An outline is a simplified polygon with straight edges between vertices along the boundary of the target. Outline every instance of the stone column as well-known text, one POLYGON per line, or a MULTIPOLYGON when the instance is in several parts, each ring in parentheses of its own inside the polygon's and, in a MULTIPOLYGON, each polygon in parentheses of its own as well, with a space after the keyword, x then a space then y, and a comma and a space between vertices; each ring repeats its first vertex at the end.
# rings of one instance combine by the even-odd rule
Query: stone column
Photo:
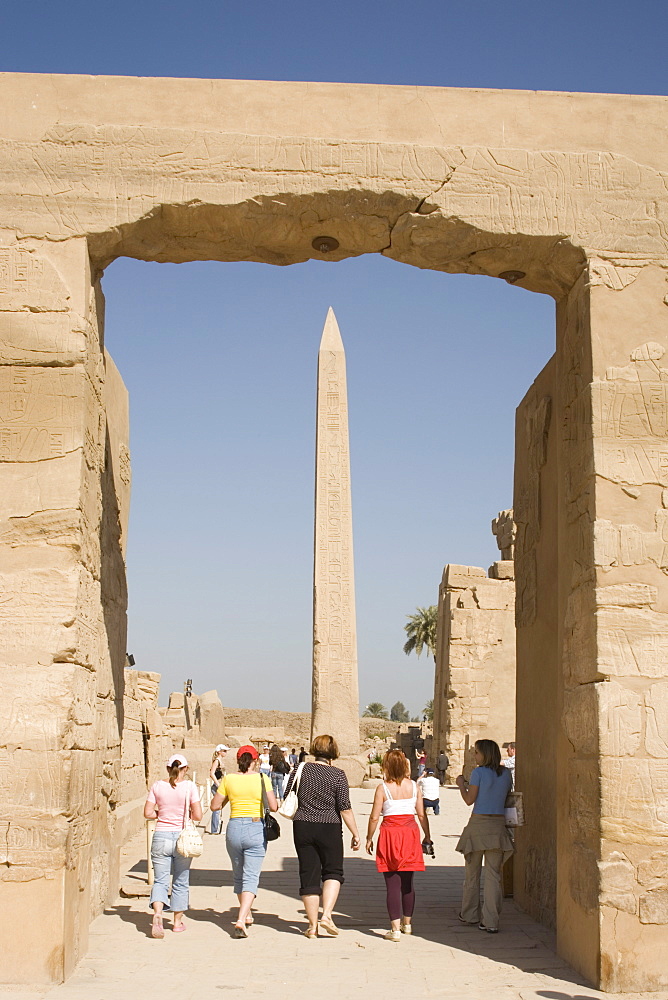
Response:
POLYGON ((125 590, 119 506, 113 481, 117 471, 105 418, 105 364, 100 335, 102 302, 91 277, 86 239, 15 241, 0 234, 0 590, 5 597, 0 603, 0 886, 0 980, 7 982, 61 981, 87 947, 88 921, 116 890, 113 810, 118 797, 118 759, 122 723, 123 663, 125 636, 125 590))
POLYGON ((312 736, 327 732, 336 738, 342 756, 359 753, 359 712, 350 472, 346 370, 344 349, 334 312, 330 307, 325 323, 318 356, 314 572, 312 736))
POLYGON ((593 264, 558 308, 559 546, 559 609, 562 669, 558 696, 562 719, 557 752, 558 807, 557 844, 557 931, 559 951, 579 970, 608 991, 653 991, 668 987, 665 947, 668 934, 668 532, 668 318, 666 268, 657 266, 596 268, 593 264))

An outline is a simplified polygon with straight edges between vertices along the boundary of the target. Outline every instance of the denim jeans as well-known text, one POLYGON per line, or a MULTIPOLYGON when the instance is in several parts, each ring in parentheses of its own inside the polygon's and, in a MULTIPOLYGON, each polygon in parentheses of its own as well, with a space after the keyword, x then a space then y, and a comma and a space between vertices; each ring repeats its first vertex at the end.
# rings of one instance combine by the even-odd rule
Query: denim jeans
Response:
POLYGON ((272 785, 272 789, 277 799, 283 798, 283 793, 284 775, 276 772, 272 771, 270 775, 272 785))
POLYGON ((257 893, 261 869, 266 850, 264 823, 260 820, 254 820, 248 816, 229 819, 226 831, 226 846, 232 865, 235 893, 248 892, 257 893))
POLYGON ((149 905, 157 901, 163 903, 166 909, 178 912, 187 910, 189 899, 189 871, 192 859, 182 857, 175 849, 181 831, 168 830, 155 830, 151 846, 151 857, 154 873, 154 882, 150 896, 149 905), (170 875, 172 879, 170 900, 170 875))
MULTIPOLYGON (((221 810, 211 810, 211 825, 210 830, 211 834, 218 834, 221 826, 221 810)), ((212 783, 211 788, 212 797, 216 793, 218 786, 216 783, 212 783)))
POLYGON ((424 798, 423 800, 423 804, 425 808, 429 807, 433 808, 434 815, 439 815, 440 811, 440 801, 438 798, 433 800, 424 798))

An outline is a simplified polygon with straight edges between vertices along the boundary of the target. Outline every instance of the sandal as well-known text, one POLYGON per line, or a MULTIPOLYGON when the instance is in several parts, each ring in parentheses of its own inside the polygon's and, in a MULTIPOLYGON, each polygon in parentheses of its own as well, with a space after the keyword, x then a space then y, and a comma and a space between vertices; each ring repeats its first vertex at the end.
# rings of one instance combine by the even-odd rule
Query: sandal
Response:
POLYGON ((318 928, 307 927, 302 933, 309 939, 314 939, 318 937, 318 928))
POLYGON ((319 927, 325 930, 329 935, 333 936, 337 936, 339 933, 339 929, 336 927, 331 918, 327 919, 321 919, 319 922, 319 927))
POLYGON ((174 933, 178 933, 183 932, 186 930, 186 926, 182 921, 179 925, 174 925, 172 929, 174 933))
POLYGON ((152 922, 151 933, 152 938, 157 939, 164 939, 164 928, 163 924, 162 919, 156 921, 155 918, 152 922))
POLYGON ((248 938, 248 933, 245 925, 235 924, 233 932, 233 937, 239 939, 248 938))

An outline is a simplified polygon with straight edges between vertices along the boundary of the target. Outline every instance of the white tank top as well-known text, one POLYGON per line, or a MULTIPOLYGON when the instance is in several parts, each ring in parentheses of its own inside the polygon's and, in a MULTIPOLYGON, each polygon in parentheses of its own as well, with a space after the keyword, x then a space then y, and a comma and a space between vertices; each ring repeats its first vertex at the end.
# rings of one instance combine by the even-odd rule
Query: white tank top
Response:
POLYGON ((385 798, 382 808, 382 816, 397 815, 416 815, 417 786, 415 781, 411 781, 413 792, 412 798, 397 799, 393 799, 385 782, 381 782, 385 794, 385 798))

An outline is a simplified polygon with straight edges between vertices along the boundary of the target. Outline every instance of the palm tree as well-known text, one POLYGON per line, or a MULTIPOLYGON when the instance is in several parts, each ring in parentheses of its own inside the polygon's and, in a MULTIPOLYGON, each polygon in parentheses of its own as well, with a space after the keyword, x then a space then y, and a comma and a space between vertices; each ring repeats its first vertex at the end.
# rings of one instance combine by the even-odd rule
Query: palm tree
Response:
POLYGON ((425 608, 418 607, 413 615, 407 615, 408 622, 403 626, 408 638, 403 647, 403 651, 408 655, 413 652, 419 657, 425 649, 431 655, 436 659, 437 605, 425 608))
POLYGON ((388 719, 388 713, 386 708, 381 703, 371 702, 366 708, 363 714, 363 717, 371 717, 384 719, 388 719))
POLYGON ((426 703, 426 704, 423 710, 424 715, 428 721, 433 721, 434 708, 433 707, 433 698, 426 703))

